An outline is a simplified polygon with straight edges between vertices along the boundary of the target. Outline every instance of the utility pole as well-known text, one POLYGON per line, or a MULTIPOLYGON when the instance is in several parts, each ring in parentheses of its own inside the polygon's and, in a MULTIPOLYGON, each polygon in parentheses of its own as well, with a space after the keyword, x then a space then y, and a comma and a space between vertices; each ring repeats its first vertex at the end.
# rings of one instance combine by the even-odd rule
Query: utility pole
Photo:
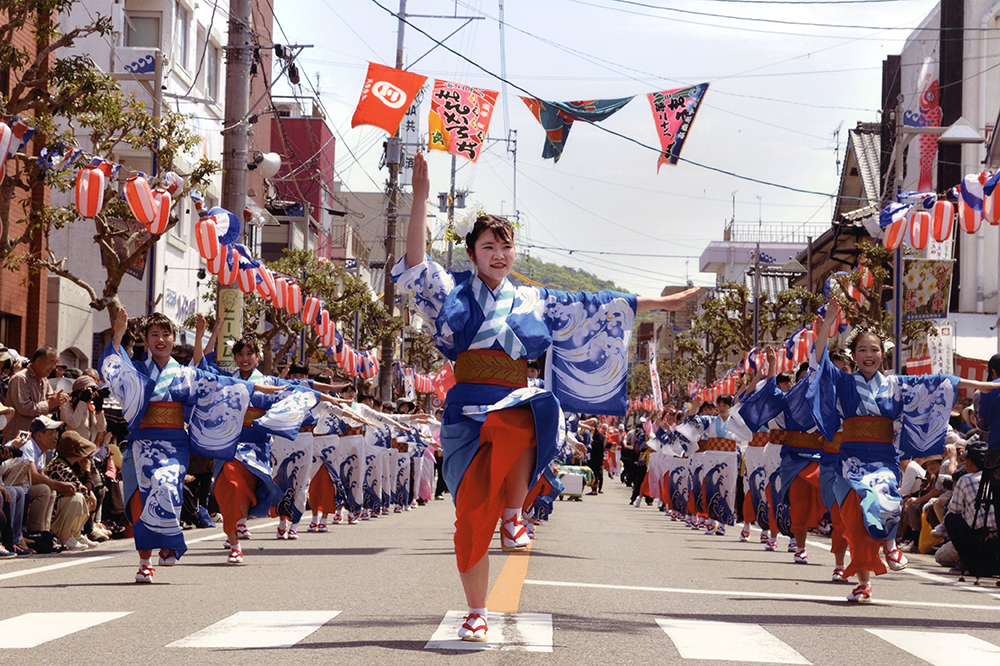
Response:
MULTIPOLYGON (((386 147, 386 162, 389 168, 388 203, 386 212, 387 224, 385 243, 384 294, 383 302, 390 316, 394 312, 395 290, 390 274, 395 258, 396 231, 398 198, 398 184, 400 153, 400 137, 398 127, 396 133, 388 141, 386 147)), ((394 338, 383 341, 379 381, 381 401, 389 401, 392 397, 392 376, 394 357, 394 338)), ((395 69, 403 69, 403 50, 406 8, 406 0, 399 0, 396 60, 395 69)))
MULTIPOLYGON (((249 125, 247 119, 249 109, 250 75, 253 48, 252 15, 252 0, 229 0, 228 42, 225 48, 226 62, 225 112, 224 116, 221 205, 242 220, 246 203, 249 125)), ((224 343, 228 339, 238 339, 242 334, 243 295, 237 287, 220 287, 218 293, 218 316, 222 321, 222 328, 217 342, 216 355, 220 364, 233 362, 231 348, 224 343)), ((242 242, 242 232, 238 241, 242 242)))
MULTIPOLYGON (((450 190, 448 202, 448 229, 453 228, 456 190, 455 191, 456 171, 456 157, 453 153, 451 156, 451 169, 450 190)), ((448 271, 452 270, 453 254, 453 241, 449 239, 447 247, 447 262, 446 267, 448 271)))

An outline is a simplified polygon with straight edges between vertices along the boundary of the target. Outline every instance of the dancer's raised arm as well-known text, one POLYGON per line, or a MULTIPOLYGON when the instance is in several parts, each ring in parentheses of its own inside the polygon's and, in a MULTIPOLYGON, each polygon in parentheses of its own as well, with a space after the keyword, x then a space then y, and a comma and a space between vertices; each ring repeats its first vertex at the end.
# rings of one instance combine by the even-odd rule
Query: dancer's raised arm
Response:
POLYGON ((413 171, 411 181, 412 197, 410 217, 407 234, 407 264, 412 267, 424 262, 426 246, 426 201, 429 194, 430 184, 427 163, 421 152, 414 157, 413 171))

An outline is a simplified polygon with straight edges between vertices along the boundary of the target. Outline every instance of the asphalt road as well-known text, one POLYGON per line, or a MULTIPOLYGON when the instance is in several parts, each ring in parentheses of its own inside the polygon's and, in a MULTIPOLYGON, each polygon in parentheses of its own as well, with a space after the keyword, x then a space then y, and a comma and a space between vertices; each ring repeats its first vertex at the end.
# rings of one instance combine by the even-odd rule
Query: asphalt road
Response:
POLYGON ((794 565, 791 552, 765 552, 759 543, 738 543, 738 528, 723 537, 693 532, 651 507, 631 507, 623 485, 611 480, 602 495, 577 502, 558 502, 551 521, 541 526, 529 555, 493 553, 491 608, 517 613, 491 618, 491 639, 505 641, 482 651, 455 650, 454 642, 427 645, 438 631, 450 637, 452 629, 440 628, 448 612, 466 609, 451 550, 452 504, 445 500, 355 526, 333 526, 327 534, 302 533, 298 541, 276 541, 271 520, 250 521, 253 538, 244 543, 245 564, 227 565, 221 530, 188 531, 190 550, 176 567, 158 569, 152 586, 132 583, 137 560, 130 542, 114 542, 82 555, 50 555, 0 562, 0 664, 218 664, 246 666, 253 664, 610 664, 761 663, 987 666, 1000 662, 1000 591, 988 580, 980 587, 958 583, 926 556, 914 556, 909 569, 877 578, 873 605, 850 604, 843 599, 852 586, 829 582, 833 563, 825 538, 810 543, 810 565, 794 565))

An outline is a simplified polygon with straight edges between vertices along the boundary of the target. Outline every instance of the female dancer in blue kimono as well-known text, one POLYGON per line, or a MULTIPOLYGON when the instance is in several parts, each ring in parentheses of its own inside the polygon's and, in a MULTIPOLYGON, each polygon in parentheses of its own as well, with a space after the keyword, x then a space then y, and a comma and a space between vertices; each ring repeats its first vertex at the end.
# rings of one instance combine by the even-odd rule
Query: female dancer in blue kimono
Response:
POLYGON ((175 336, 172 321, 156 312, 146 320, 142 331, 149 357, 146 362, 134 364, 121 350, 121 342, 128 326, 128 313, 122 307, 113 322, 113 335, 101 358, 101 373, 120 402, 129 431, 122 467, 127 518, 133 523, 134 541, 141 561, 135 579, 137 583, 151 583, 154 570, 151 563, 152 549, 159 549, 159 566, 172 566, 187 550, 180 523, 182 486, 191 453, 227 460, 233 459, 239 438, 241 424, 254 392, 273 393, 278 388, 222 377, 178 364, 171 356, 175 336))
POLYGON ((833 511, 840 511, 851 559, 843 578, 857 574, 859 583, 847 597, 850 602, 871 602, 870 573, 878 575, 887 572, 879 553, 884 547, 891 568, 897 570, 905 567, 905 560, 894 542, 900 517, 900 477, 899 450, 918 458, 942 453, 950 413, 957 397, 956 389, 991 391, 997 384, 968 380, 946 374, 915 376, 883 375, 880 371, 884 356, 883 338, 877 329, 856 329, 848 344, 858 368, 856 373, 847 373, 834 366, 826 350, 829 329, 839 318, 839 302, 835 300, 828 305, 826 317, 817 335, 816 355, 820 358, 820 365, 807 393, 818 428, 825 438, 832 441, 842 421, 843 427, 840 448, 840 474, 834 481, 835 505, 833 511))
MULTIPOLYGON (((198 314, 192 364, 201 369, 222 376, 230 376, 257 384, 264 384, 291 389, 275 395, 254 393, 244 419, 234 460, 215 459, 213 467, 214 485, 213 491, 223 517, 224 530, 227 536, 225 547, 230 550, 228 563, 241 564, 244 559, 240 541, 252 537, 246 521, 248 517, 265 517, 284 495, 272 477, 271 454, 271 434, 295 435, 304 422, 310 418, 310 410, 321 400, 338 402, 318 391, 333 390, 339 387, 307 380, 289 380, 263 374, 258 368, 261 357, 260 342, 253 336, 240 338, 233 345, 233 354, 237 367, 229 372, 216 365, 214 352, 204 355, 202 344, 206 323, 203 315, 198 314)), ((219 332, 218 323, 208 341, 208 348, 212 349, 219 332)))
POLYGON ((458 635, 464 640, 485 641, 487 636, 488 548, 500 518, 503 550, 525 550, 529 542, 520 512, 528 492, 556 456, 559 406, 568 412, 624 415, 628 341, 636 310, 678 309, 699 290, 693 288, 669 297, 643 298, 618 292, 570 293, 532 287, 514 287, 507 278, 514 265, 514 229, 506 219, 480 214, 465 238, 468 255, 475 265, 475 273, 452 274, 426 258, 426 203, 431 186, 425 160, 419 153, 414 159, 413 198, 407 238, 407 252, 391 273, 426 321, 434 323, 436 345, 445 357, 455 362, 456 385, 449 391, 442 423, 443 473, 456 505, 455 546, 458 566, 470 611, 458 635), (546 384, 551 391, 527 386, 527 361, 547 355, 546 384))

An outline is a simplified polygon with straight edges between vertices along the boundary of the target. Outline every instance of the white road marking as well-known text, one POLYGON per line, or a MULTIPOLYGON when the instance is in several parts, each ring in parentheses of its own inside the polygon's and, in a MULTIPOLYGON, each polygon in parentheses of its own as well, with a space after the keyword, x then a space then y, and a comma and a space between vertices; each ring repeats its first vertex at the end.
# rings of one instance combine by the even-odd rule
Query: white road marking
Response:
POLYGON ((489 629, 487 633, 488 642, 482 643, 461 641, 457 634, 464 621, 465 611, 448 611, 440 625, 426 645, 424 649, 453 650, 492 650, 540 652, 552 652, 553 637, 552 616, 548 614, 528 613, 489 613, 487 619, 489 629))
MULTIPOLYGON (((993 590, 988 588, 960 582, 956 579, 947 577, 916 569, 911 566, 903 570, 906 573, 929 580, 945 583, 952 587, 965 591, 985 594, 995 599, 1000 600, 1000 594, 993 592, 996 588, 992 586, 993 590)), ((974 579, 971 575, 966 577, 974 579)))
MULTIPOLYGON (((523 584, 530 585, 635 591, 642 591, 678 594, 721 596, 740 598, 757 598, 771 600, 819 601, 824 602, 834 601, 848 603, 845 596, 828 596, 766 592, 756 592, 737 590, 714 590, 679 588, 603 584, 557 581, 547 581, 526 579, 523 584)), ((1000 611, 1000 604, 987 605, 881 599, 876 596, 871 603, 881 605, 932 608, 940 608, 1000 611)))
MULTIPOLYGON (((54 564, 41 566, 8 573, 0 574, 0 581, 82 565, 95 563, 126 555, 135 555, 134 549, 107 555, 82 557, 54 564)), ((225 532, 215 532, 209 535, 195 539, 185 540, 188 545, 212 540, 225 539, 225 532)), ((251 526, 257 529, 278 526, 278 520, 258 525, 251 522, 251 526)))
POLYGON ((267 611, 263 612, 239 612, 184 638, 169 644, 165 647, 182 648, 274 648, 291 647, 316 631, 322 626, 341 613, 343 611, 267 611))
POLYGON ((897 630, 866 629, 871 633, 912 655, 937 666, 946 666, 993 665, 1000 664, 1000 647, 967 634, 897 630))
POLYGON ((668 619, 657 618, 656 621, 674 644, 683 659, 700 659, 787 664, 812 664, 797 651, 756 624, 668 619))
POLYGON ((33 648, 50 641, 129 615, 129 612, 46 612, 44 613, 30 613, 0 621, 0 649, 22 648, 33 648))

